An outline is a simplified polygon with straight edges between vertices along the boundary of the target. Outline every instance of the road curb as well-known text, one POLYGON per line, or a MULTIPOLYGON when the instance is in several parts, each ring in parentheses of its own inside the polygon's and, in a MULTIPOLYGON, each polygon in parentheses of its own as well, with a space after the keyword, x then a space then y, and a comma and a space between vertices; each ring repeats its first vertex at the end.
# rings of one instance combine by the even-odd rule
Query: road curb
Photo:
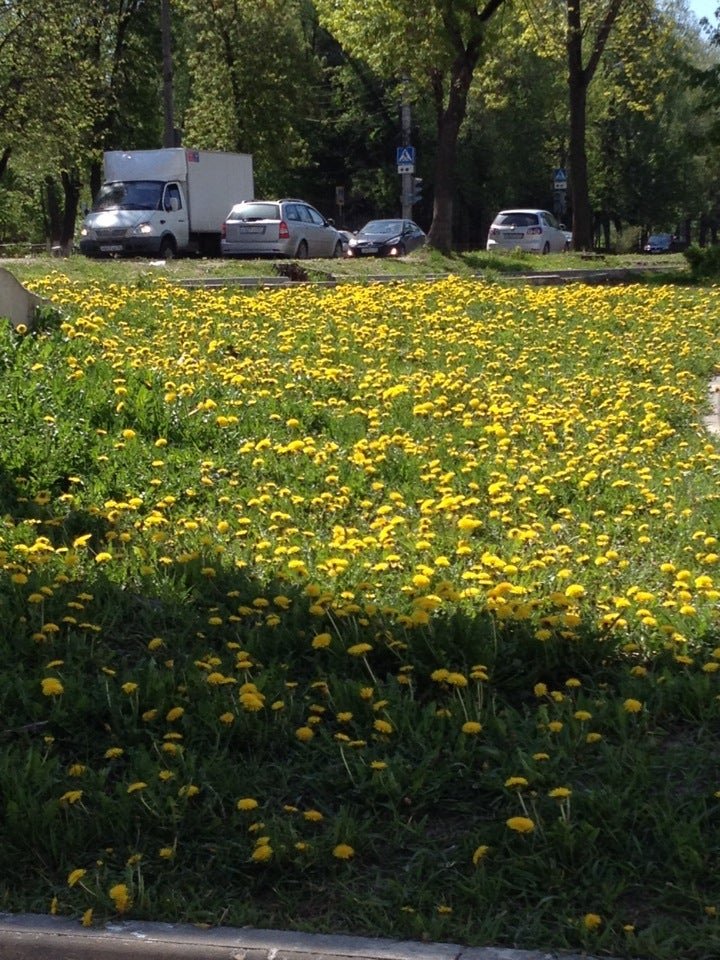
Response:
POLYGON ((81 927, 80 922, 53 916, 26 914, 0 914, 0 957, 4 960, 594 960, 586 954, 580 954, 487 947, 466 947, 455 944, 402 941, 343 935, 312 934, 248 928, 202 928, 189 925, 151 922, 116 922, 88 928, 81 927))

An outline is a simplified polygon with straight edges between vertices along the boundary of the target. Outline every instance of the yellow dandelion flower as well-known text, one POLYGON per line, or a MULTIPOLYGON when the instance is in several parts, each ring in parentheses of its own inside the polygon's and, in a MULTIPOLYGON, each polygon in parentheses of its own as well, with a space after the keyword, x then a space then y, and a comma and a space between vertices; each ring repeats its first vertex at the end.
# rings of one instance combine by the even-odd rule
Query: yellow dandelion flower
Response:
POLYGON ((49 697, 54 697, 62 695, 64 692, 64 688, 61 682, 56 678, 49 677, 51 678, 44 678, 41 682, 41 687, 43 695, 49 697))
POLYGON ((93 908, 88 908, 83 912, 81 920, 81 925, 84 927, 91 927, 93 920, 93 908))
POLYGON ((479 845, 475 850, 472 856, 472 861, 474 865, 477 865, 481 860, 485 858, 491 848, 487 845, 479 845))
POLYGON ((126 912, 132 904, 132 900, 127 885, 123 883, 119 883, 110 888, 109 893, 110 897, 113 901, 116 911, 121 914, 126 912))
POLYGON ((315 734, 311 727, 307 726, 303 726, 296 729, 295 735, 298 740, 302 742, 309 742, 313 738, 315 734))
POLYGON ((461 728, 463 733, 470 736, 479 734, 483 730, 482 724, 476 721, 466 721, 461 728))
POLYGON ((270 860, 273 855, 273 850, 269 843, 264 843, 258 845, 254 850, 251 856, 251 859, 256 862, 265 862, 270 860))
POLYGON ((134 782, 127 787, 127 793, 132 794, 143 790, 147 788, 147 783, 142 781, 134 782))
POLYGON ((67 885, 71 887, 75 886, 85 875, 87 871, 81 867, 70 872, 67 879, 67 885))
POLYGON ((311 644, 314 649, 322 649, 330 646, 332 639, 331 634, 327 633, 320 633, 314 637, 311 644))
POLYGON ((641 701, 631 698, 627 698, 623 703, 623 708, 625 712, 630 713, 639 713, 643 708, 643 704, 641 701))
POLYGON ((591 931, 597 930, 602 925, 602 919, 598 914, 592 913, 588 913, 583 916, 582 923, 586 930, 591 931))
POLYGON ((367 653, 373 649, 371 644, 363 642, 363 643, 354 644, 348 648, 346 652, 350 655, 356 657, 364 656, 367 653))
POLYGON ((549 797, 557 799, 565 799, 569 797, 572 792, 570 788, 564 787, 556 787, 549 791, 548 794, 549 797))
POLYGON ((348 860, 354 857, 355 853, 353 847, 347 844, 342 843, 335 846, 333 850, 333 856, 338 859, 344 860, 348 860))
POLYGON ((79 802, 82 798, 83 794, 83 790, 73 790, 65 792, 59 799, 58 802, 62 804, 65 803, 72 805, 79 802))
POLYGON ((303 812, 303 818, 308 821, 313 822, 319 822, 324 819, 324 815, 319 811, 312 809, 303 812))
POLYGON ((511 830, 523 834, 532 832, 535 828, 535 823, 530 817, 517 816, 506 819, 506 826, 511 830))

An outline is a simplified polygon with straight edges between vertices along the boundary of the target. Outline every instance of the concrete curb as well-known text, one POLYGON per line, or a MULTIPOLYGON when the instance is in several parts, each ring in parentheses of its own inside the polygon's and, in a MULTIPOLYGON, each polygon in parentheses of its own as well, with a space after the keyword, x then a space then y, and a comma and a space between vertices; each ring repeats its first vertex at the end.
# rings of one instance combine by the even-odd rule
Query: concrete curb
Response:
POLYGON ((79 922, 52 916, 24 914, 0 914, 0 957, 4 960, 594 960, 587 955, 488 947, 470 948, 455 944, 398 941, 341 935, 310 934, 247 928, 222 928, 202 929, 194 926, 146 922, 116 922, 93 928, 83 928, 79 922))

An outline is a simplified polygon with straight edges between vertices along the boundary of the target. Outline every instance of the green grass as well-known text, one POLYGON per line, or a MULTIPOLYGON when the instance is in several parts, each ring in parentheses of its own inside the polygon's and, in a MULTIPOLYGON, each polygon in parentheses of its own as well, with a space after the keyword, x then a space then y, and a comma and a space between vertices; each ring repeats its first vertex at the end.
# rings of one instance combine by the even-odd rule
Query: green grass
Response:
POLYGON ((33 333, 0 333, 0 714, 0 786, 5 830, 0 852, 0 911, 55 911, 91 922, 118 917, 350 933, 674 960, 706 960, 720 951, 718 720, 720 711, 717 445, 699 426, 716 360, 710 349, 719 305, 717 290, 675 285, 533 289, 452 277, 441 283, 276 290, 186 290, 171 281, 211 266, 177 260, 159 277, 146 265, 72 262, 28 266, 22 279, 54 304, 33 333))
MULTIPOLYGON (((401 260, 378 258, 307 261, 301 265, 308 273, 310 279, 324 280, 330 278, 361 280, 374 277, 416 277, 456 275, 460 276, 487 275, 491 277, 572 269, 646 268, 653 271, 665 266, 668 276, 685 274, 687 265, 682 254, 650 257, 642 254, 605 255, 572 253, 541 256, 520 253, 492 254, 481 251, 471 251, 445 256, 428 247, 414 252, 401 260)), ((249 259, 213 260, 182 258, 162 264, 140 259, 126 260, 92 261, 78 254, 62 260, 44 255, 0 261, 0 265, 9 270, 23 282, 28 279, 42 277, 52 270, 58 270, 77 279, 117 281, 144 280, 162 276, 175 280, 225 279, 263 277, 277 278, 288 262, 269 259, 249 259)))

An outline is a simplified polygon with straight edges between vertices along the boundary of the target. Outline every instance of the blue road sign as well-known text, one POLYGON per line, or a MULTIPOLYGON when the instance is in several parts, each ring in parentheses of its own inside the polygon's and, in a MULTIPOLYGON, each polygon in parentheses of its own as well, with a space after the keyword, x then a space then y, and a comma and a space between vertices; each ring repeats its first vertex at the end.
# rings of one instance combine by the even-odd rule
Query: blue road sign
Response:
POLYGON ((398 166, 403 165, 414 165, 415 161, 415 148, 412 146, 405 146, 401 147, 398 147, 396 151, 396 162, 398 166))

